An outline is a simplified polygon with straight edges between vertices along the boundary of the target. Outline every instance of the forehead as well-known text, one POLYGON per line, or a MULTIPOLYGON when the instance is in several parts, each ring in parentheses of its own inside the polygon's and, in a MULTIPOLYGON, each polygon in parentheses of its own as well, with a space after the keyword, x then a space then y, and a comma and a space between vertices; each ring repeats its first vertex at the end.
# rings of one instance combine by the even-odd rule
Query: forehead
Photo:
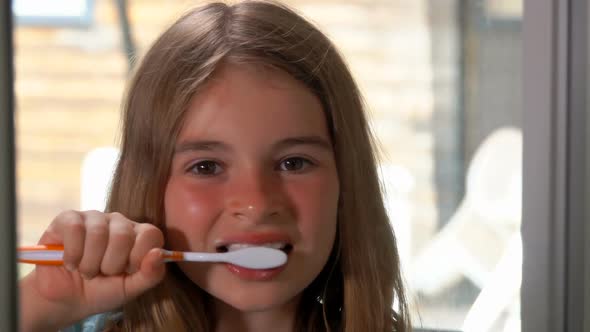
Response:
POLYGON ((195 135, 219 135, 229 130, 249 135, 259 134, 259 130, 270 134, 295 135, 315 135, 328 136, 328 132, 323 109, 320 100, 302 83, 296 80, 282 70, 263 66, 224 64, 202 90, 193 97, 185 116, 183 129, 180 136, 195 135))

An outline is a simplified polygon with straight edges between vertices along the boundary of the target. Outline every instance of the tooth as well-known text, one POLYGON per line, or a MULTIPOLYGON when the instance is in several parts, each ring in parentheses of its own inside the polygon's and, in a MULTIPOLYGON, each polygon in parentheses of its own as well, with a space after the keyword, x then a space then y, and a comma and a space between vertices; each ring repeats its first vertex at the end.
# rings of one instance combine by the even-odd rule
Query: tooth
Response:
POLYGON ((272 243, 262 244, 262 246, 268 247, 276 249, 282 249, 285 245, 284 243, 274 242, 276 243, 272 243))
POLYGON ((250 247, 254 246, 255 245, 247 244, 230 244, 232 245, 228 245, 227 248, 228 251, 233 251, 250 247))
POLYGON ((228 251, 233 251, 246 248, 248 247, 261 246, 277 249, 282 249, 287 245, 284 243, 278 242, 275 242, 271 243, 265 243, 256 245, 252 244, 248 244, 238 243, 228 245, 227 248, 228 251))

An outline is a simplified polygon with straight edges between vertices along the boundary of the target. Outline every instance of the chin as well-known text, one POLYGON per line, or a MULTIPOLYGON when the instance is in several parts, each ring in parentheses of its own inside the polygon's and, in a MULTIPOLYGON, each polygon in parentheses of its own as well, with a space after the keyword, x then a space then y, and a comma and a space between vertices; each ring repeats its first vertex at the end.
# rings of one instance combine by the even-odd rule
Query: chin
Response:
POLYGON ((229 306, 241 312, 258 312, 274 310, 294 306, 296 306, 299 296, 297 291, 276 287, 269 285, 256 285, 260 287, 235 287, 233 292, 228 292, 229 288, 218 290, 215 289, 207 290, 212 296, 229 306))
POLYGON ((283 307, 286 303, 278 301, 275 299, 263 299, 241 298, 237 299, 232 298, 228 299, 221 299, 225 304, 241 312, 261 312, 275 310, 278 308, 283 307))
POLYGON ((271 310, 275 310, 287 306, 296 305, 300 297, 299 293, 304 289, 307 283, 302 280, 291 280, 285 275, 269 280, 261 281, 253 281, 241 280, 234 275, 228 272, 227 268, 221 265, 211 266, 207 269, 200 269, 190 265, 181 265, 181 269, 187 277, 193 281, 199 287, 221 303, 243 312, 257 312, 271 310))

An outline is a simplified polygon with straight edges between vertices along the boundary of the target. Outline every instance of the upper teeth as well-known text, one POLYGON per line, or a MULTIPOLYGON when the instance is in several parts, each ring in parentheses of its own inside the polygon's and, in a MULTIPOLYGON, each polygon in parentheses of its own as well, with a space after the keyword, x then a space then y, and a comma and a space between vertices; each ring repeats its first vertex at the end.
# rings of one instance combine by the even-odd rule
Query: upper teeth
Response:
POLYGON ((229 251, 233 251, 246 248, 249 247, 262 246, 276 249, 280 249, 284 248, 287 244, 280 242, 271 242, 273 243, 252 244, 238 243, 227 245, 227 250, 229 251))

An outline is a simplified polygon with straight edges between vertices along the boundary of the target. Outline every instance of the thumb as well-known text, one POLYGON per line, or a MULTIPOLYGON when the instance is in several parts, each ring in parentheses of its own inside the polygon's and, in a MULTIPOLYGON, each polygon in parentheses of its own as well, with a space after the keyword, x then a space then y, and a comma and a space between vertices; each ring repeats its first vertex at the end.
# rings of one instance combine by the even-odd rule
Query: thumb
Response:
POLYGON ((128 300, 138 296, 149 289, 154 287, 163 280, 166 271, 163 253, 161 249, 157 248, 152 248, 142 260, 139 270, 135 273, 125 278, 124 283, 125 295, 128 300))

